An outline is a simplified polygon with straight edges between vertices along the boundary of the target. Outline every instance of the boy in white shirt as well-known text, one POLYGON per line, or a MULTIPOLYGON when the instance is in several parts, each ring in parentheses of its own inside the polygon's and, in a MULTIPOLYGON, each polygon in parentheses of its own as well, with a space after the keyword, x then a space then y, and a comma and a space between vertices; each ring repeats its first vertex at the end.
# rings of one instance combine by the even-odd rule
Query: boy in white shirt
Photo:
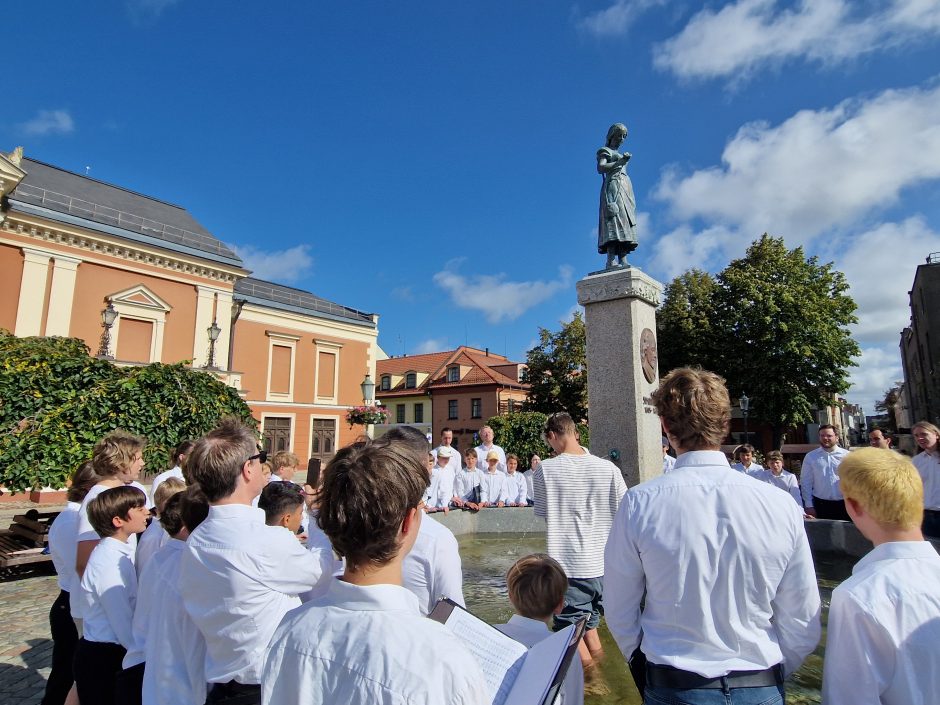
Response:
POLYGON ((480 493, 481 497, 480 506, 485 507, 504 507, 507 496, 507 490, 506 483, 507 475, 498 471, 499 455, 494 451, 490 451, 486 458, 488 468, 481 478, 480 493))
POLYGON ((82 638, 79 642, 75 658, 75 672, 77 692, 80 702, 98 705, 110 705, 116 701, 115 694, 116 678, 127 650, 133 645, 132 623, 137 591, 137 582, 134 564, 134 547, 128 543, 129 537, 144 530, 149 513, 146 508, 146 495, 135 488, 121 486, 103 491, 89 503, 87 510, 92 527, 102 538, 91 554, 81 581, 81 588, 86 598, 82 638))
POLYGON ((255 433, 237 421, 227 420, 198 441, 187 459, 187 473, 206 495, 210 504, 209 516, 187 539, 181 559, 179 585, 185 609, 206 639, 205 677, 210 686, 207 702, 250 704, 260 702, 260 681, 265 646, 285 614, 302 603, 298 595, 313 589, 324 577, 321 562, 286 531, 264 524, 264 512, 250 505, 266 483, 260 468, 268 453, 258 450, 255 433))
MULTIPOLYGON (((510 568, 506 576, 509 599, 516 613, 508 623, 493 625, 501 632, 530 648, 552 634, 550 627, 554 616, 562 611, 569 580, 559 563, 546 554, 531 554, 520 559, 510 568)), ((566 675, 561 689, 553 705, 582 705, 584 693, 584 676, 580 656, 576 653, 566 675)))
POLYGON ((421 615, 417 598, 402 586, 402 564, 415 542, 422 519, 421 502, 427 478, 420 458, 407 445, 382 438, 369 445, 345 447, 336 454, 325 471, 318 521, 337 553, 345 559, 344 575, 331 583, 328 593, 287 614, 267 647, 262 684, 262 702, 266 705, 400 702, 485 704, 482 675, 472 656, 439 624, 421 615))
POLYGON ((265 523, 269 526, 278 526, 286 529, 296 536, 300 527, 304 512, 304 500, 305 496, 301 487, 290 481, 272 482, 263 488, 259 500, 258 507, 265 512, 265 523))
POLYGON ((518 464, 518 457, 514 454, 510 454, 506 456, 506 484, 507 506, 516 507, 523 507, 528 506, 527 482, 523 474, 517 472, 518 464))
POLYGON ((909 458, 889 450, 864 447, 847 455, 839 467, 839 481, 847 512, 858 530, 876 546, 854 566, 852 575, 833 591, 830 606, 823 684, 823 702, 832 705, 927 705, 935 702, 940 688, 940 571, 940 557, 929 542, 924 541, 920 526, 923 514, 923 484, 909 458))
POLYGON ((784 458, 781 451, 774 450, 767 453, 765 460, 767 467, 763 470, 752 475, 756 478, 769 483, 789 493, 800 508, 803 509, 802 497, 798 481, 793 474, 783 469, 784 458))
POLYGON ((155 515, 138 542, 135 561, 138 577, 142 576, 145 567, 154 554, 168 542, 169 536, 164 529, 159 519, 168 500, 177 493, 185 490, 185 483, 182 479, 171 477, 164 480, 159 487, 153 494, 154 507, 151 513, 155 515))
POLYGON ((479 503, 481 474, 477 466, 477 450, 470 448, 464 454, 466 465, 456 476, 454 486, 454 495, 451 503, 456 507, 469 509, 475 511, 480 509, 479 503))
POLYGON ((151 502, 152 506, 157 506, 156 493, 162 483, 170 478, 174 478, 186 481, 182 468, 186 457, 193 447, 194 442, 190 440, 184 440, 178 444, 174 452, 173 461, 175 463, 174 467, 159 474, 153 480, 151 486, 151 502))
MULTIPOLYGON (((164 528, 171 536, 170 541, 158 551, 145 574, 137 609, 146 598, 145 591, 153 596, 149 613, 160 617, 147 620, 143 654, 145 663, 142 688, 142 705, 178 705, 182 703, 203 704, 206 699, 205 659, 206 647, 204 638, 185 610, 178 584, 180 566, 185 540, 208 516, 209 507, 207 499, 196 484, 170 499, 161 518, 164 528)), ((135 611, 135 629, 139 623, 135 611)))
POLYGON ((68 501, 66 509, 55 518, 48 532, 48 546, 57 575, 60 592, 50 610, 49 619, 53 643, 51 671, 47 680, 43 703, 64 703, 74 683, 73 670, 74 655, 79 638, 76 620, 72 618, 72 604, 78 605, 80 601, 80 586, 75 567, 79 513, 83 499, 90 489, 99 480, 90 461, 81 465, 72 475, 67 497, 68 501))
MULTIPOLYGON (((456 454, 456 451, 448 446, 441 446, 437 453, 437 463, 432 472, 429 493, 426 503, 426 511, 430 513, 440 511, 448 512, 450 502, 454 493, 454 481, 456 476, 452 462, 452 454, 456 454)), ((459 459, 456 464, 459 468, 459 459)))

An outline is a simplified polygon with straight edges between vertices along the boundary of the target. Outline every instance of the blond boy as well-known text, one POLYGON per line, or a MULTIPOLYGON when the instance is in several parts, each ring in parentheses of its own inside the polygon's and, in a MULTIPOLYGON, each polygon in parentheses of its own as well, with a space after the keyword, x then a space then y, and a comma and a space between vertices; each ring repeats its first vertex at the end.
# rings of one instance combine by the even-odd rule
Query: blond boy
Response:
POLYGON ((840 485, 848 514, 861 533, 876 547, 855 565, 852 576, 833 591, 830 608, 823 685, 823 702, 833 705, 926 705, 934 702, 940 689, 940 651, 935 647, 940 640, 940 557, 930 543, 924 541, 920 528, 923 514, 923 485, 915 468, 908 458, 885 449, 863 448, 850 453, 839 466, 840 485))

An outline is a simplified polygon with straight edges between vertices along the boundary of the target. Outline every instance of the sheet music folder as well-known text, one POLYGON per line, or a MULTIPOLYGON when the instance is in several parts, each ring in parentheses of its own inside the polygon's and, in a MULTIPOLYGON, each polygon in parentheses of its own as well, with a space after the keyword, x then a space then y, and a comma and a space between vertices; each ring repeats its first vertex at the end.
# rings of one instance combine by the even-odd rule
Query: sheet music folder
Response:
POLYGON ((452 600, 445 598, 440 600, 428 616, 451 630, 475 657, 483 674, 492 705, 552 705, 577 649, 578 643, 583 635, 586 623, 585 618, 553 634, 529 649, 473 615, 452 600))

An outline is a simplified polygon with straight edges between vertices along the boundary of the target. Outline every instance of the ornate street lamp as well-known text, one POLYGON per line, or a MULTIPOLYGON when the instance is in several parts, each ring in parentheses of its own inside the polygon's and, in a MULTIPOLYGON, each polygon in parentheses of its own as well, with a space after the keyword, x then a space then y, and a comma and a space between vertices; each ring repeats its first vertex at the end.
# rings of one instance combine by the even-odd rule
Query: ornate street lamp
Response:
POLYGON ((215 346, 221 332, 221 328, 217 324, 214 318, 212 324, 207 330, 210 342, 208 360, 205 368, 214 370, 217 369, 215 362, 215 346))
POLYGON ((373 404, 374 398, 375 383, 372 380, 369 372, 367 371, 365 378, 360 385, 364 405, 369 406, 373 404))
POLYGON ((100 359, 114 360, 114 358, 110 353, 110 345, 111 341, 110 334, 110 330, 118 317, 118 313, 113 306, 112 300, 108 300, 107 307, 101 311, 103 327, 104 329, 101 336, 99 348, 96 356, 100 359))
POLYGON ((744 422, 744 442, 746 445, 749 441, 748 426, 748 416, 750 399, 745 395, 747 394, 743 393, 739 399, 739 405, 743 414, 744 422))

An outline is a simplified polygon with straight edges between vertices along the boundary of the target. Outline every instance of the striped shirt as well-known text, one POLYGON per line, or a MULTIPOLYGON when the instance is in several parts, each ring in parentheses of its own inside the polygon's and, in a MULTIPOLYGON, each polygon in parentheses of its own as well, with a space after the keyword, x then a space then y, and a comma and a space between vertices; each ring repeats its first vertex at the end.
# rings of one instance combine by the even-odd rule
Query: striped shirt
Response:
POLYGON ((627 488, 619 468, 609 461, 592 455, 582 448, 584 454, 578 455, 563 453, 553 458, 543 460, 537 467, 533 475, 535 515, 545 518, 547 526, 546 534, 548 553, 560 563, 569 578, 593 578, 604 576, 604 550, 613 521, 627 488))

